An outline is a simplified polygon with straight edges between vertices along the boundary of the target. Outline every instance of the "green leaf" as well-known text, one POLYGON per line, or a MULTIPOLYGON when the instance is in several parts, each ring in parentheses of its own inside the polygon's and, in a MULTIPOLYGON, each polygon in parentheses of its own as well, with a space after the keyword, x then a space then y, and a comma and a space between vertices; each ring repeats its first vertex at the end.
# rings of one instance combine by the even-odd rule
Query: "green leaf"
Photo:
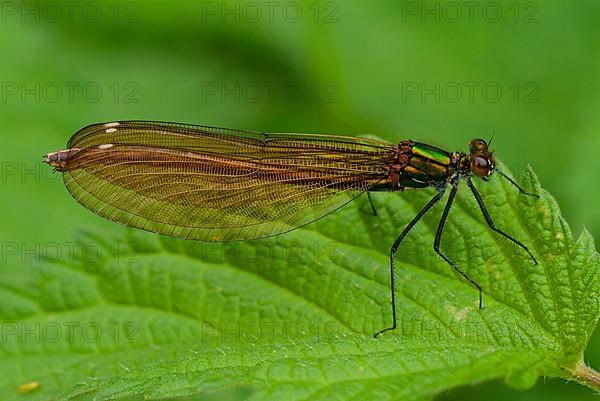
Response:
POLYGON ((257 400, 346 400, 353 399, 428 400, 445 389, 500 378, 513 387, 526 390, 541 376, 571 378, 594 387, 594 372, 582 365, 583 351, 599 316, 599 260, 591 237, 586 231, 575 241, 553 198, 540 187, 531 169, 525 173, 524 187, 542 196, 538 199, 520 194, 513 186, 497 177, 477 184, 497 226, 524 242, 541 262, 536 267, 521 249, 488 228, 473 198, 463 183, 442 238, 442 249, 484 288, 484 309, 479 311, 477 291, 434 253, 431 246, 443 204, 438 206, 417 225, 397 252, 397 284, 398 328, 374 340, 372 333, 391 324, 389 297, 389 248, 394 239, 436 190, 374 194, 378 217, 370 214, 366 196, 313 224, 284 235, 258 241, 223 244, 187 242, 126 229, 108 235, 84 234, 76 245, 59 244, 62 256, 0 278, 3 362, 0 368, 0 400, 105 399, 130 400, 184 396, 193 401, 215 392, 257 400), (26 396, 19 395, 19 385, 38 382, 26 396))

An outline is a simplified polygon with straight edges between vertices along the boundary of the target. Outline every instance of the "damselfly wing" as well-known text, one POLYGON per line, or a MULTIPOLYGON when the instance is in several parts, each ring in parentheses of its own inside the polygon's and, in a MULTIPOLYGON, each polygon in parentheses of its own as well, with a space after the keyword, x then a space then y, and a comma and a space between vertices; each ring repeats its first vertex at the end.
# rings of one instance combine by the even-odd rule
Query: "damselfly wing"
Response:
POLYGON ((180 238, 208 241, 248 240, 279 234, 309 223, 347 203, 364 191, 387 183, 386 168, 393 159, 393 146, 383 142, 359 138, 295 134, 270 134, 170 123, 132 121, 88 126, 73 136, 68 144, 68 150, 47 156, 50 163, 63 173, 66 187, 79 202, 96 213, 111 220, 146 230, 180 238), (59 155, 64 160, 58 164, 52 161, 59 155))

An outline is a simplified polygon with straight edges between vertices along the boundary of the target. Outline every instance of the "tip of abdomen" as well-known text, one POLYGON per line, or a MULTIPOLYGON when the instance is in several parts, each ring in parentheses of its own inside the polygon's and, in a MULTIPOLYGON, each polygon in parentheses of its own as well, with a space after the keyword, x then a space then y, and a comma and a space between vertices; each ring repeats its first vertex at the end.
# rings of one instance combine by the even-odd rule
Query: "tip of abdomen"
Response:
POLYGON ((81 150, 78 148, 72 148, 70 149, 62 150, 55 152, 49 153, 44 157, 43 162, 48 164, 53 167, 59 170, 65 169, 69 160, 74 156, 81 150))

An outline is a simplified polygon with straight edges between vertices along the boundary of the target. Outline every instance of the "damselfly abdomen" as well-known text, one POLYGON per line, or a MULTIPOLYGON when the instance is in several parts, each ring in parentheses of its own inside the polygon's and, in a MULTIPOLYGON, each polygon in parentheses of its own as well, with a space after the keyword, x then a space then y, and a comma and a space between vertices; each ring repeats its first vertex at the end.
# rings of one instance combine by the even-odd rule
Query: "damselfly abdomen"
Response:
MULTIPOLYGON (((262 238, 283 233, 307 224, 337 209, 363 193, 433 187, 437 188, 437 194, 410 222, 392 245, 390 255, 392 326, 375 334, 396 328, 394 285, 394 255, 403 239, 423 215, 441 200, 448 186, 451 190, 437 229, 434 244, 435 251, 459 273, 479 290, 479 303, 482 308, 482 288, 439 250, 441 235, 461 178, 467 182, 490 228, 525 249, 536 264, 535 258, 526 246, 495 226, 480 195, 471 180, 472 175, 487 180, 496 170, 493 155, 484 139, 471 140, 469 152, 449 152, 426 144, 405 140, 396 145, 376 140, 327 135, 261 133, 164 122, 124 121, 86 126, 70 139, 66 150, 48 154, 44 161, 63 174, 65 185, 77 201, 94 212, 108 219, 138 228, 179 238, 207 241, 232 241, 262 238)), ((515 181, 498 171, 523 193, 527 194, 515 181)))

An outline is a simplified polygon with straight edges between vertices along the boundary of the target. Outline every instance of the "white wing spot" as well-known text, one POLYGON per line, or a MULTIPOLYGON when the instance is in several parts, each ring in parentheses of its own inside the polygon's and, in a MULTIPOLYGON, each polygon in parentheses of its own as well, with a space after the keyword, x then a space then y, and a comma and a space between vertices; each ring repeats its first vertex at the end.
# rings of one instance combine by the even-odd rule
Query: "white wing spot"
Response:
POLYGON ((120 123, 118 122, 113 122, 111 123, 107 123, 106 122, 105 127, 108 128, 114 127, 120 125, 120 123))
POLYGON ((101 144, 103 145, 99 145, 98 148, 99 149, 103 150, 111 148, 115 145, 112 144, 101 144))

